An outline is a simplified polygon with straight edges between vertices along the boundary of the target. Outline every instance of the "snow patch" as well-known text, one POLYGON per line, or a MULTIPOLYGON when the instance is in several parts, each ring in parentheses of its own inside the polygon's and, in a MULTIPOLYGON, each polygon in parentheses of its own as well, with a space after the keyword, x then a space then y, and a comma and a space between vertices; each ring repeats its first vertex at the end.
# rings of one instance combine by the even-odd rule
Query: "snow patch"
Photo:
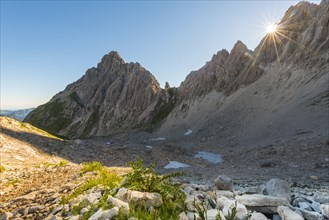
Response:
POLYGON ((184 133, 185 136, 188 135, 192 134, 192 130, 190 129, 189 128, 185 134, 184 133))
POLYGON ((172 169, 185 168, 190 167, 190 165, 182 163, 175 161, 169 161, 170 163, 163 168, 168 169, 172 169))
POLYGON ((151 149, 154 147, 147 145, 144 147, 151 149))
POLYGON ((160 137, 156 138, 149 139, 152 141, 159 141, 166 140, 166 138, 160 137))
POLYGON ((198 158, 206 160, 211 163, 215 164, 222 163, 224 162, 223 157, 221 154, 217 154, 201 151, 197 152, 194 156, 194 158, 198 158))

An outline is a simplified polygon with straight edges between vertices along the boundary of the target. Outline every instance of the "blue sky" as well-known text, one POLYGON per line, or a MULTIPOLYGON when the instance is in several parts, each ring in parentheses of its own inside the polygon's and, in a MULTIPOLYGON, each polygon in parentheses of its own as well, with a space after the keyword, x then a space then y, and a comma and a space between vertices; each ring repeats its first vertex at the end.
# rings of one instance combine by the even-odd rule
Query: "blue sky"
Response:
MULTIPOLYGON (((201 68, 218 51, 224 48, 230 51, 238 39, 244 42, 250 49, 254 49, 264 35, 265 22, 269 20, 278 21, 289 7, 298 3, 297 1, 141 1, 1 1, 1 109, 13 109, 35 107, 48 101, 53 95, 65 89, 66 85, 79 79, 87 69, 96 66, 102 56, 111 51, 116 49, 126 62, 138 62, 152 73, 158 80, 163 87, 166 80, 173 86, 179 86, 190 71, 201 68)), ((311 1, 318 4, 320 1, 311 1)))

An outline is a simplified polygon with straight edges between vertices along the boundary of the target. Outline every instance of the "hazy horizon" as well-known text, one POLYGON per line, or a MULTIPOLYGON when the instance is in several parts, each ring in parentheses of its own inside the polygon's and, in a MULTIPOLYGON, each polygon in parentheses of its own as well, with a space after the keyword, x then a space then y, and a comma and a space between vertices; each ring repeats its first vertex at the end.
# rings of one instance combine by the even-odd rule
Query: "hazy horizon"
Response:
MULTIPOLYGON (((15 110, 36 107, 48 101, 57 93, 64 90, 66 86, 82 77, 87 69, 96 66, 103 56, 113 50, 117 51, 126 62, 138 62, 155 76, 163 88, 166 81, 172 86, 178 86, 191 71, 201 68, 214 54, 223 49, 230 51, 236 42, 240 39, 250 49, 254 49, 265 34, 266 22, 277 22, 291 6, 296 4, 300 1, 214 1, 200 2, 196 1, 186 2, 148 2, 109 2, 105 1, 59 2, 54 1, 42 2, 1 1, 1 110, 15 110)), ((309 1, 317 4, 321 1, 309 1)))

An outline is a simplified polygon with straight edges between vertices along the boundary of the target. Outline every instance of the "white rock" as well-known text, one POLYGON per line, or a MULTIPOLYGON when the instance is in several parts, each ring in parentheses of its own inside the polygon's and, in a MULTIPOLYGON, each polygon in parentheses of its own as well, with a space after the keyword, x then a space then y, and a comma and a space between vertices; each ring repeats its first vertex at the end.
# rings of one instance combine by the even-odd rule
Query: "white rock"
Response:
POLYGON ((225 197, 221 197, 217 198, 217 203, 223 207, 222 211, 225 216, 227 216, 230 211, 231 213, 231 209, 236 206, 237 216, 238 219, 246 219, 248 214, 248 212, 245 206, 245 205, 242 204, 234 200, 229 199, 225 197))
POLYGON ((329 219, 329 204, 322 204, 321 207, 321 213, 326 217, 329 219))
POLYGON ((103 209, 101 208, 91 216, 88 220, 99 220, 101 217, 103 213, 103 209))
POLYGON ((109 204, 111 204, 120 209, 120 208, 127 214, 129 211, 129 204, 126 202, 122 201, 119 199, 113 197, 109 195, 107 200, 109 204))
POLYGON ((207 220, 216 220, 216 216, 218 215, 219 211, 218 209, 209 209, 211 210, 207 210, 207 220))
POLYGON ((312 208, 310 203, 306 202, 299 202, 298 205, 300 208, 301 209, 305 210, 312 211, 312 208))
POLYGON ((222 163, 224 162, 223 157, 221 154, 217 154, 201 151, 197 152, 194 156, 194 158, 198 158, 206 160, 211 163, 215 164, 222 163))
POLYGON ((199 219, 199 215, 197 213, 193 212, 187 212, 187 216, 189 220, 192 220, 199 219))
POLYGON ((252 195, 248 195, 236 196, 235 199, 242 204, 246 205, 247 206, 277 206, 286 205, 289 203, 287 199, 286 198, 282 198, 271 196, 264 195, 258 194, 250 194, 252 195))
POLYGON ((264 214, 257 212, 253 212, 251 215, 250 220, 268 220, 268 219, 264 214))
POLYGON ((169 164, 164 167, 166 169, 172 169, 185 168, 190 167, 190 165, 175 161, 169 161, 169 164))
POLYGON ((88 199, 89 203, 93 203, 91 204, 97 203, 99 199, 100 199, 102 195, 101 196, 101 192, 92 192, 94 193, 90 193, 86 195, 85 195, 81 198, 80 202, 86 199, 87 201, 88 199))
POLYGON ((110 220, 114 218, 114 217, 118 215, 119 211, 119 208, 117 207, 116 207, 112 208, 113 209, 103 211, 102 216, 101 214, 100 220, 110 220))
POLYGON ((295 212, 290 209, 289 207, 283 206, 279 206, 278 209, 278 213, 280 216, 282 220, 304 220, 304 218, 295 212))
POLYGON ((160 194, 156 193, 143 192, 128 190, 124 188, 120 188, 118 192, 115 197, 121 200, 129 203, 132 201, 138 203, 136 204, 142 203, 148 208, 152 206, 154 207, 158 207, 162 205, 163 203, 162 197, 160 194))
POLYGON ((219 197, 223 196, 228 198, 232 198, 232 199, 234 198, 234 194, 230 191, 226 190, 216 190, 216 194, 218 198, 219 197))

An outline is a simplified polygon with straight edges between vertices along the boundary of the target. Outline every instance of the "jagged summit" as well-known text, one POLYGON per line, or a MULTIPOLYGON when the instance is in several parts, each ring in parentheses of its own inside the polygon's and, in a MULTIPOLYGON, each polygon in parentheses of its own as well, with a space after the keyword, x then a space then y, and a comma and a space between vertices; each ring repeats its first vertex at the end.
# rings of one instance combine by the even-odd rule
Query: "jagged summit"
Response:
POLYGON ((178 88, 170 88, 169 84, 163 90, 153 75, 138 63, 126 63, 117 52, 113 51, 103 57, 97 67, 89 69, 81 79, 67 86, 65 90, 57 94, 46 104, 39 107, 28 116, 25 120, 31 123, 53 133, 69 137, 80 137, 99 136, 137 129, 158 128, 160 132, 173 132, 177 129, 182 129, 197 123, 195 129, 212 131, 218 129, 208 123, 228 124, 235 120, 241 126, 233 126, 228 134, 236 133, 240 135, 240 140, 253 137, 257 131, 261 134, 267 132, 272 134, 271 129, 286 129, 285 136, 292 130, 305 126, 309 128, 318 123, 324 129, 323 120, 319 121, 313 114, 325 116, 323 106, 311 104, 316 97, 321 97, 316 103, 323 103, 328 91, 324 78, 328 75, 329 51, 329 0, 323 0, 319 5, 303 2, 289 8, 282 19, 277 23, 278 29, 276 35, 266 35, 253 52, 242 42, 238 40, 229 53, 224 49, 213 55, 211 60, 198 70, 190 73, 178 88), (293 119, 297 116, 304 118, 306 116, 315 119, 306 125, 300 119, 298 123, 293 119), (259 120, 267 121, 274 120, 277 127, 266 127, 267 123, 258 124, 259 120), (278 106, 282 106, 279 116, 274 109, 278 106), (256 131, 252 134, 246 135, 245 130, 256 131), (214 100, 211 103, 204 100, 214 100), (311 112, 308 106, 313 106, 311 112))

